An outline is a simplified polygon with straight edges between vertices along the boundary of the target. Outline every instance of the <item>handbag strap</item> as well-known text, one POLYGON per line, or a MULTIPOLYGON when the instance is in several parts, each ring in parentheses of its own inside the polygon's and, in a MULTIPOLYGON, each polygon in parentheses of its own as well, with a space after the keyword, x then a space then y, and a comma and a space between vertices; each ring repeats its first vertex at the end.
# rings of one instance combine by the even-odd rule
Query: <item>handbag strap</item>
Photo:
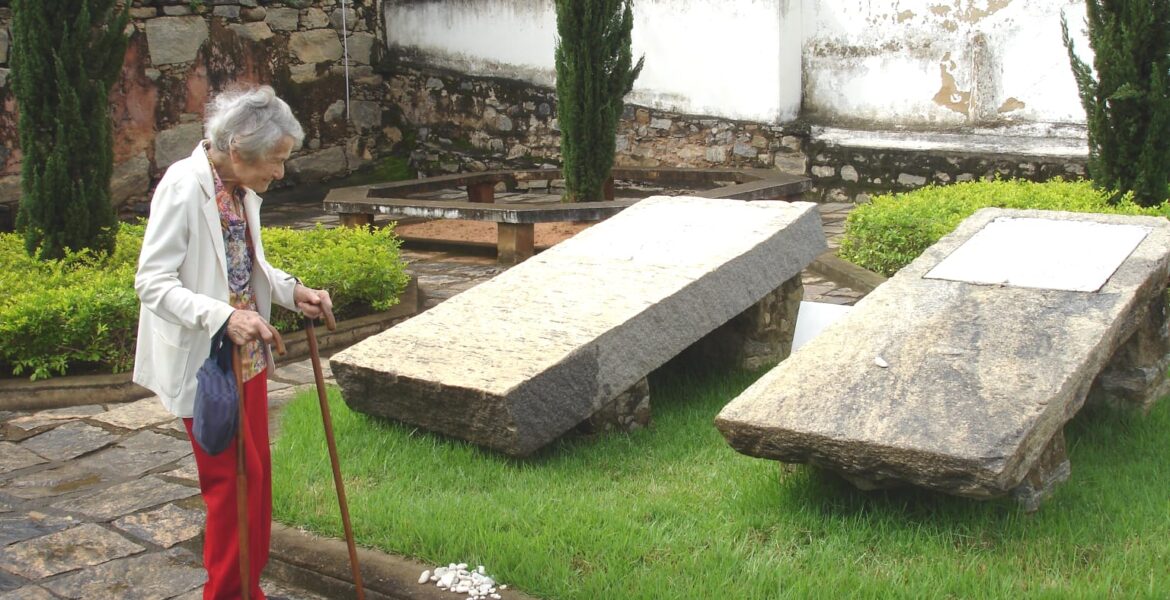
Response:
POLYGON ((227 328, 228 320, 226 320, 212 337, 209 353, 209 358, 215 358, 220 368, 225 372, 231 372, 232 366, 232 352, 235 348, 234 344, 227 335, 227 328))

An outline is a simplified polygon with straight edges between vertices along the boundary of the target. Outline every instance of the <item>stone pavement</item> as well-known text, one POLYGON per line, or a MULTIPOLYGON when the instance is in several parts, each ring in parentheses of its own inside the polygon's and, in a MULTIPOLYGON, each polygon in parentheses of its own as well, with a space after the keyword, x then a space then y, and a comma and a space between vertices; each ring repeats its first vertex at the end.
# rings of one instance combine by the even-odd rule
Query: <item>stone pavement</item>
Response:
MULTIPOLYGON (((205 575, 200 562, 203 513, 193 456, 182 424, 165 412, 156 398, 121 404, 86 404, 81 397, 76 407, 36 411, 0 412, 0 600, 35 600, 59 598, 199 599, 205 575)), ((450 251, 403 250, 403 255, 417 276, 426 307, 430 307, 501 272, 493 257, 461 255, 450 251)), ((302 389, 313 389, 313 377, 309 360, 280 367, 269 386, 274 428, 280 408, 302 389)), ((318 221, 334 227, 337 220, 301 203, 265 204, 265 224, 306 227, 318 221)), ((863 295, 805 270, 805 300, 851 305, 863 295)), ((851 205, 820 205, 829 245, 834 248, 851 205)), ((262 585, 267 594, 300 600, 319 600, 319 596, 266 577, 262 585)))

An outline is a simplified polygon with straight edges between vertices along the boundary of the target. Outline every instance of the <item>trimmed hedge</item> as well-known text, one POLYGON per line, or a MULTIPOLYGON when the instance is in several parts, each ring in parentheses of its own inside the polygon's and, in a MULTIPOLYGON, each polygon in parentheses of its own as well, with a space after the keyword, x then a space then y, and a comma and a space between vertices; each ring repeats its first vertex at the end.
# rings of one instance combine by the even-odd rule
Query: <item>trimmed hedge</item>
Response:
POLYGON ((977 210, 988 207, 1170 216, 1170 203, 1151 208, 1138 207, 1127 196, 1116 205, 1108 204, 1109 194, 1096 189, 1087 181, 1068 182, 1057 180, 1041 183, 1019 180, 997 180, 924 187, 907 193, 877 196, 871 203, 859 206, 850 213, 838 253, 840 257, 866 269, 889 276, 908 264, 977 210))
MULTIPOLYGON (((19 234, 0 234, 0 289, 6 290, 0 302, 0 364, 15 376, 27 375, 34 381, 81 370, 98 370, 116 373, 129 370, 133 363, 139 304, 133 284, 145 226, 122 224, 118 229, 116 251, 106 258, 83 252, 70 254, 60 260, 42 261, 28 257, 19 234)), ((309 287, 329 289, 338 319, 386 309, 396 304, 409 279, 399 255, 399 242, 389 226, 370 233, 364 228, 317 229, 303 231, 266 227, 263 232, 267 256, 272 265, 297 275, 309 287)), ((298 317, 290 311, 274 306, 273 323, 282 333, 301 329, 298 317)))

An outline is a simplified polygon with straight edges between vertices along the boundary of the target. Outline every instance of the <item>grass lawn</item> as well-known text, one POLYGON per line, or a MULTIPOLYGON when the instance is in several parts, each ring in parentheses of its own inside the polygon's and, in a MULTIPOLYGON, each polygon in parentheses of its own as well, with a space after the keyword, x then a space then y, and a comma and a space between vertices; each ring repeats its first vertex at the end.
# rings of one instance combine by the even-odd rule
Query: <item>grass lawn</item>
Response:
MULTIPOLYGON (((439 564, 462 562, 482 564, 501 582, 546 599, 944 598, 1170 598, 1170 399, 1163 399, 1147 417, 1087 408, 1066 429, 1073 475, 1036 514, 1025 514, 1011 501, 980 502, 911 489, 865 493, 816 470, 746 457, 732 451, 711 423, 720 408, 761 373, 739 373, 693 378, 672 374, 652 380, 653 427, 633 434, 561 441, 532 459, 514 460, 466 444, 351 412, 333 389, 331 408, 357 543, 439 564)), ((301 395, 283 411, 282 432, 274 449, 274 508, 277 520, 336 537, 343 536, 315 392, 301 395)))

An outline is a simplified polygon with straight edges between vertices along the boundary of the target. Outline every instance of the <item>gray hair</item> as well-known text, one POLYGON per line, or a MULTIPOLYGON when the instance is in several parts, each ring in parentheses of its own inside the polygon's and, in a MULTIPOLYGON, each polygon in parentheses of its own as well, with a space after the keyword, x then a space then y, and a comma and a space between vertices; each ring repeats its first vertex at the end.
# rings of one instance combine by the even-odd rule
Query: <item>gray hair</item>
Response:
POLYGON ((294 149, 300 146, 304 137, 303 130, 287 103, 277 97, 272 87, 266 85, 252 88, 232 89, 219 94, 206 106, 205 134, 214 149, 225 152, 234 147, 244 160, 257 160, 262 158, 286 136, 294 139, 294 149))

